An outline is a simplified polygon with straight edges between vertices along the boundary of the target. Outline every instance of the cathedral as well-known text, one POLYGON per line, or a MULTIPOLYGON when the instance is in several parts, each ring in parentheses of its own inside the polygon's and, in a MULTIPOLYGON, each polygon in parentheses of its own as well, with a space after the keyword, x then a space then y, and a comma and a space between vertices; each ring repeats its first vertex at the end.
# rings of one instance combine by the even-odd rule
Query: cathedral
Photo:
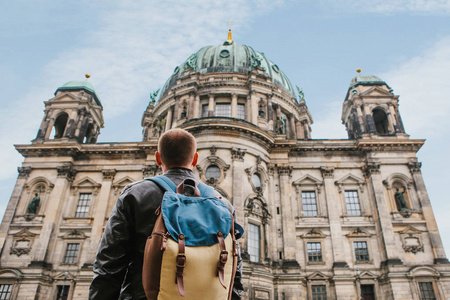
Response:
POLYGON ((0 299, 87 299, 96 252, 104 229, 117 198, 125 185, 162 173, 154 161, 159 135, 172 128, 182 128, 192 133, 198 141, 199 162, 194 171, 200 180, 214 187, 235 206, 238 221, 246 231, 240 242, 243 261, 244 299, 272 300, 373 299, 450 299, 450 265, 447 259, 416 154, 425 142, 421 139, 411 139, 403 125, 398 105, 399 97, 388 84, 377 76, 357 76, 349 81, 347 93, 343 98, 341 119, 348 133, 348 139, 313 139, 311 132, 312 118, 302 91, 294 88, 285 73, 260 51, 234 42, 230 31, 224 44, 203 47, 174 69, 173 73, 161 89, 152 93, 142 117, 142 140, 134 142, 96 142, 104 124, 101 97, 89 81, 70 81, 57 88, 53 98, 46 101, 43 119, 32 144, 14 145, 24 159, 0 228, 0 299))

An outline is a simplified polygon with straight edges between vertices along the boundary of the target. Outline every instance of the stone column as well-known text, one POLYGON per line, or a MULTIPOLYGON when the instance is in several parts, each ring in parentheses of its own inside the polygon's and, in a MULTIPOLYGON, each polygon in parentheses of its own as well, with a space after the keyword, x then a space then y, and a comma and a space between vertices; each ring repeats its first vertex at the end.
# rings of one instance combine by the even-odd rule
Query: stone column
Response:
POLYGON ((291 200, 292 194, 290 178, 293 167, 285 165, 287 166, 278 166, 279 179, 280 183, 280 204, 282 208, 282 231, 284 243, 284 260, 283 264, 287 261, 288 263, 299 264, 296 260, 296 235, 295 220, 291 204, 291 200))
MULTIPOLYGON (((376 205, 379 225, 381 237, 384 244, 384 247, 386 259, 382 264, 387 265, 401 265, 402 263, 398 257, 395 245, 395 237, 391 220, 391 216, 387 204, 387 200, 384 196, 384 189, 380 172, 380 162, 368 162, 365 168, 365 174, 371 183, 373 193, 376 205)), ((374 218, 376 218, 375 214, 374 218)))
POLYGON ((46 264, 46 257, 50 241, 53 236, 54 229, 59 227, 61 216, 62 207, 64 202, 68 197, 68 191, 76 173, 71 164, 61 166, 57 167, 57 178, 55 182, 54 188, 47 201, 43 223, 39 239, 34 243, 31 256, 33 257, 30 266, 34 266, 41 267, 46 264))
POLYGON ((165 127, 165 131, 167 131, 171 129, 171 125, 173 116, 173 110, 174 110, 173 106, 171 106, 168 111, 167 114, 165 127))
POLYGON ((244 168, 244 161, 243 157, 246 155, 246 150, 238 148, 232 148, 231 150, 233 173, 232 178, 233 182, 232 191, 232 199, 229 199, 232 203, 236 210, 236 217, 239 223, 244 225, 244 203, 246 196, 244 194, 243 183, 246 179, 246 174, 244 168))
POLYGON ((80 134, 81 128, 86 114, 86 110, 84 108, 79 111, 79 113, 80 115, 77 122, 77 128, 76 128, 74 136, 78 138, 80 134))
POLYGON ((91 244, 89 248, 90 254, 85 256, 86 258, 91 259, 95 258, 95 255, 97 251, 102 235, 106 217, 108 217, 106 214, 109 201, 109 197, 111 193, 111 187, 117 170, 111 169, 102 169, 103 180, 101 186, 100 191, 97 197, 95 205, 95 214, 93 222, 90 240, 91 244))
POLYGON ((434 263, 443 263, 448 264, 449 262, 446 256, 435 218, 421 172, 421 163, 417 162, 409 162, 408 166, 413 177, 414 182, 422 207, 422 212, 425 219, 426 224, 434 256, 434 263))
POLYGON ((305 137, 305 135, 303 127, 301 122, 297 120, 295 123, 296 129, 296 135, 297 139, 304 139, 305 137))
POLYGON ((295 129, 296 129, 295 122, 295 118, 293 114, 291 113, 289 116, 289 124, 290 132, 289 139, 294 139, 296 138, 295 129))
POLYGON ((237 99, 238 97, 236 93, 234 93, 232 94, 231 109, 231 117, 236 118, 237 118, 237 99))
POLYGON ((347 268, 348 265, 342 241, 343 238, 340 215, 341 210, 338 204, 340 198, 336 194, 336 190, 334 182, 334 167, 321 167, 322 176, 324 181, 325 194, 328 212, 329 223, 330 225, 331 240, 333 248, 333 268, 347 268))
POLYGON ((399 124, 397 122, 396 117, 395 119, 396 113, 394 107, 394 106, 391 102, 389 105, 389 118, 390 116, 389 122, 392 122, 393 129, 395 132, 396 133, 400 133, 401 131, 399 124))
POLYGON ((356 103, 355 105, 356 107, 357 115, 360 128, 362 134, 366 133, 366 130, 364 125, 364 121, 363 114, 361 109, 361 105, 360 103, 356 103))
POLYGON ((214 116, 215 114, 214 97, 214 95, 213 94, 209 94, 209 101, 208 112, 208 116, 214 116))
POLYGON ((368 125, 368 129, 371 134, 377 133, 375 125, 373 118, 372 112, 371 112, 369 107, 368 105, 364 105, 364 112, 366 116, 366 121, 368 125))
POLYGON ((193 109, 193 118, 199 118, 200 116, 200 96, 196 95, 195 97, 193 109))
POLYGON ((250 121, 255 124, 257 124, 258 120, 257 121, 258 115, 258 111, 257 96, 256 91, 251 91, 251 112, 251 117, 250 121))
POLYGON ((4 214, 3 219, 0 226, 0 253, 2 253, 5 240, 7 236, 8 230, 12 221, 20 198, 25 184, 32 170, 31 167, 19 167, 18 172, 19 174, 16 183, 4 214))

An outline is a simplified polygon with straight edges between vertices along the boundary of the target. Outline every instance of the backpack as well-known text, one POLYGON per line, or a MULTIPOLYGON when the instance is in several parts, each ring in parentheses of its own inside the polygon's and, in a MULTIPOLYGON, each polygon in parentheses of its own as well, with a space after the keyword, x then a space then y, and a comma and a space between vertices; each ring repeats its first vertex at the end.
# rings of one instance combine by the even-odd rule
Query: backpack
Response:
POLYGON ((201 183, 197 186, 202 197, 191 197, 176 193, 177 187, 170 179, 164 176, 158 176, 146 179, 153 181, 165 191, 161 205, 155 212, 157 218, 152 233, 147 240, 144 253, 142 280, 145 293, 148 300, 203 299, 231 299, 232 290, 236 271, 238 245, 235 234, 235 226, 239 233, 238 238, 242 236, 243 228, 233 221, 233 217, 223 202, 212 195, 214 188, 201 183))

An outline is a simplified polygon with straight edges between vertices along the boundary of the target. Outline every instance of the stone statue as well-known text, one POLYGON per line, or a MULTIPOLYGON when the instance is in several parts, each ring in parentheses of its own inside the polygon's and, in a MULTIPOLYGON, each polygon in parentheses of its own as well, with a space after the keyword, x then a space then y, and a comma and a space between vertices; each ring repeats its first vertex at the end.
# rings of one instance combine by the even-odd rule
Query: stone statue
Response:
POLYGON ((282 126, 282 134, 286 134, 286 118, 283 114, 281 118, 282 126))
POLYGON ((402 192, 399 191, 399 188, 396 188, 395 199, 397 203, 399 211, 406 211, 410 209, 408 208, 405 200, 404 197, 405 190, 402 192))
POLYGON ((296 86, 299 97, 300 102, 302 100, 304 100, 304 93, 302 89, 301 89, 297 86, 296 86))
POLYGON ((258 113, 259 117, 264 118, 265 118, 265 112, 261 103, 259 106, 259 109, 258 113))
POLYGON ((181 114, 180 118, 186 118, 186 114, 187 114, 186 110, 186 106, 184 106, 182 111, 181 114))
POLYGON ((188 58, 185 64, 186 65, 186 69, 192 69, 190 70, 195 71, 197 64, 197 55, 194 53, 188 58))
POLYGON ((36 215, 38 207, 39 207, 40 201, 40 196, 39 198, 38 193, 35 193, 35 197, 32 199, 27 208, 27 214, 31 214, 36 215))
POLYGON ((158 90, 154 91, 150 96, 150 102, 154 102, 152 103, 156 102, 156 98, 160 90, 159 88, 158 90))
POLYGON ((262 59, 257 53, 256 55, 252 55, 251 58, 251 66, 253 69, 259 67, 261 67, 261 63, 262 59))
POLYGON ((153 123, 152 133, 153 137, 159 137, 165 128, 166 119, 159 120, 157 117, 153 123))
POLYGON ((275 127, 275 132, 278 134, 285 134, 286 131, 285 124, 284 120, 278 116, 277 115, 276 119, 274 127, 275 127))

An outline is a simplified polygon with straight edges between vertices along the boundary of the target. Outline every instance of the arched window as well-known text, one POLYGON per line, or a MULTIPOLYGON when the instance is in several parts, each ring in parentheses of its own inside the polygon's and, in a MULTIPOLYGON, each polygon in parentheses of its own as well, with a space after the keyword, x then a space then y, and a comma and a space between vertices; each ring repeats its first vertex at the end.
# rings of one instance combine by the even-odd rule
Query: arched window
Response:
POLYGON ((261 178, 259 174, 258 173, 254 173, 252 176, 252 182, 254 186, 257 190, 261 190, 261 178))
POLYGON ((373 112, 373 117, 377 133, 380 134, 387 134, 388 132, 388 121, 386 113, 383 110, 379 109, 374 109, 373 112))
POLYGON ((54 126, 52 133, 54 132, 54 139, 61 138, 62 138, 65 131, 68 119, 68 117, 67 113, 63 113, 57 117, 55 121, 54 126))
POLYGON ((205 176, 207 179, 208 180, 212 178, 213 178, 216 180, 218 180, 220 178, 221 174, 220 168, 218 166, 214 165, 211 165, 206 169, 205 176))

